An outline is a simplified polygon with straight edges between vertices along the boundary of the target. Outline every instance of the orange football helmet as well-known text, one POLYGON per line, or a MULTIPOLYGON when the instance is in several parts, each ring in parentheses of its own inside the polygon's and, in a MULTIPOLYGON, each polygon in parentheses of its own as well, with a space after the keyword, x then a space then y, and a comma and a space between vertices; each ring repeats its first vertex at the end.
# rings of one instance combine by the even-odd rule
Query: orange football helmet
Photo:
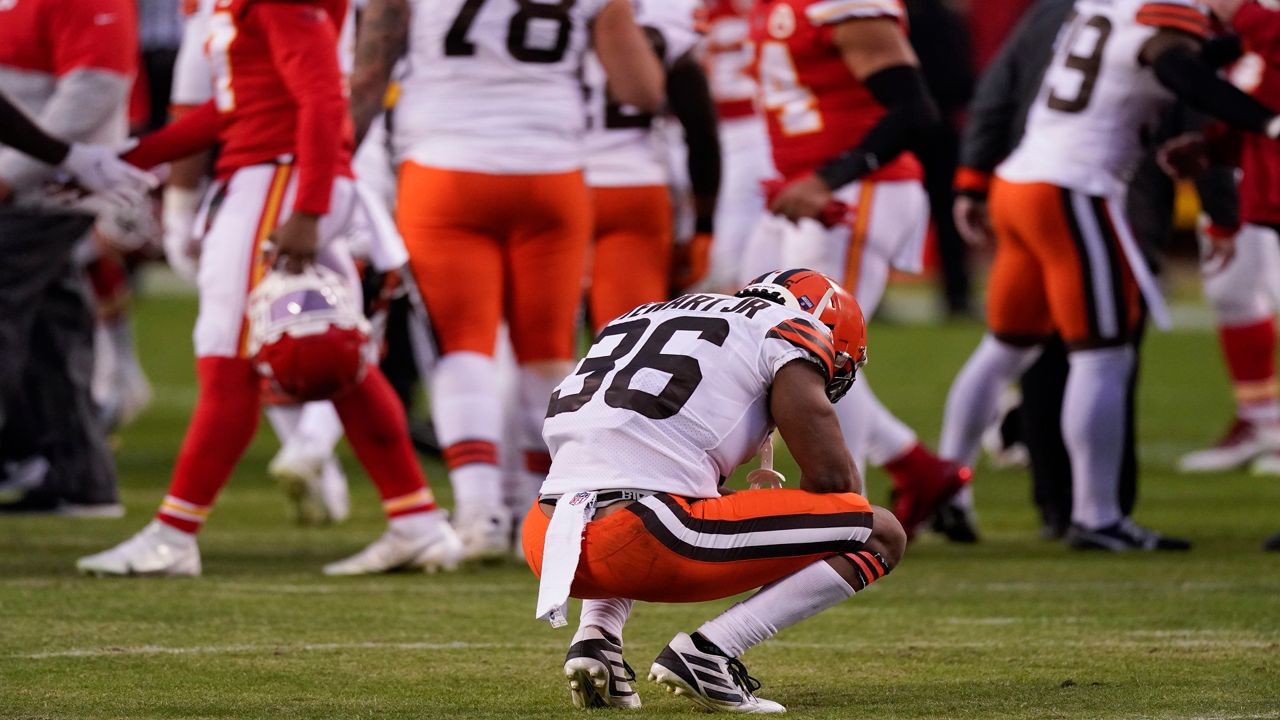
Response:
POLYGON ((790 269, 770 272, 758 277, 737 293, 737 297, 759 297, 811 315, 830 332, 836 354, 832 372, 828 378, 826 389, 828 397, 833 404, 845 395, 855 382, 857 370, 867 362, 866 325, 861 309, 852 295, 836 282, 824 274, 808 269, 790 269))

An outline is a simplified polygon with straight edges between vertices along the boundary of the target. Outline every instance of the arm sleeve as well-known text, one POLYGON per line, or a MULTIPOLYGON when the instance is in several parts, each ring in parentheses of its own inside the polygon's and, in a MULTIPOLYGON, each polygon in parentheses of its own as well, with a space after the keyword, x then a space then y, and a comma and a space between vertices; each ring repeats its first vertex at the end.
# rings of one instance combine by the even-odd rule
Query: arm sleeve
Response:
POLYGON ((699 232, 712 232, 711 221, 721 182, 721 151, 714 102, 704 70, 692 53, 687 53, 673 64, 667 76, 667 93, 671 103, 671 110, 682 126, 687 148, 688 171, 692 188, 699 210, 697 221, 699 232))
POLYGON ((1260 103, 1218 76, 1216 72, 1202 61, 1198 54, 1187 48, 1178 46, 1166 50, 1154 59, 1151 64, 1159 81, 1189 105, 1240 129, 1261 133, 1265 131, 1267 123, 1272 119, 1273 113, 1260 103))
POLYGON ((798 317, 793 317, 778 323, 767 330, 761 351, 761 370, 765 378, 771 380, 784 365, 796 359, 804 359, 814 363, 828 379, 834 375, 835 349, 829 334, 808 321, 798 317))
POLYGON ((220 120, 214 100, 210 100, 177 120, 143 138, 135 148, 123 156, 125 160, 138 167, 150 168, 165 162, 187 157, 195 153, 209 148, 216 144, 220 127, 220 120))
POLYGON ((309 4, 266 3, 252 5, 249 12, 257 17, 267 34, 273 60, 298 106, 296 147, 298 175, 295 211, 322 215, 328 212, 332 187, 338 171, 348 110, 343 91, 343 80, 338 61, 338 40, 335 28, 326 13, 319 7, 309 4))
POLYGON ((208 17, 202 11, 185 18, 183 36, 174 67, 171 97, 171 104, 181 106, 199 106, 213 97, 213 81, 212 70, 203 47, 208 37, 208 17))
POLYGON ((879 71, 864 79, 863 83, 873 96, 888 111, 863 138, 857 147, 839 156, 817 170, 816 174, 832 189, 841 187, 886 164, 906 150, 915 146, 940 124, 941 118, 919 68, 911 65, 896 65, 879 71))
POLYGON ((56 165, 64 160, 69 149, 66 144, 51 137, 45 133, 24 113, 4 96, 0 94, 0 141, 47 164, 56 165))
MULTIPOLYGON (((84 68, 75 70, 59 78, 53 94, 45 104, 35 121, 44 132, 70 141, 101 142, 108 136, 117 135, 116 142, 125 139, 125 121, 123 109, 128 97, 130 83, 128 78, 115 72, 84 68)), ((2 151, 0 155, 0 176, 13 188, 31 188, 49 178, 54 172, 54 167, 12 151, 2 151)))

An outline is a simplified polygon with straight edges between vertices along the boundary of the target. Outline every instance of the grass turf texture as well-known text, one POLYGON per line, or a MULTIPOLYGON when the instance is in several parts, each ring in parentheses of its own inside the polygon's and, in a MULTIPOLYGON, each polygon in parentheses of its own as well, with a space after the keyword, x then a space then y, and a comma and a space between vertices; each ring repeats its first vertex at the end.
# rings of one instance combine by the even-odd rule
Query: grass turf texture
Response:
MULTIPOLYGON (((524 567, 469 568, 448 576, 401 575, 350 579, 324 579, 319 566, 357 550, 383 530, 376 496, 345 448, 343 457, 353 485, 353 519, 334 529, 302 529, 284 522, 284 502, 263 471, 276 445, 269 429, 262 430, 222 497, 201 540, 205 577, 195 580, 77 578, 74 559, 121 541, 144 524, 160 498, 195 394, 188 336, 195 307, 191 298, 153 297, 140 303, 137 318, 143 363, 157 387, 157 402, 121 439, 120 472, 128 518, 114 521, 0 517, 0 718, 301 718, 574 717, 559 670, 570 632, 532 621, 536 582, 524 567)), ((1229 394, 1210 332, 1152 333, 1145 351, 1141 427, 1144 478, 1138 519, 1160 530, 1190 536, 1198 543, 1192 553, 1155 556, 1076 555, 1038 538, 1024 473, 978 468, 983 544, 958 548, 926 536, 891 576, 855 599, 790 630, 744 657, 769 696, 800 716, 819 718, 1280 717, 1280 555, 1259 552, 1261 538, 1280 529, 1280 480, 1229 475, 1181 478, 1170 470, 1177 455, 1211 439, 1230 415, 1229 394)), ((870 374, 882 399, 926 437, 935 437, 948 384, 979 335, 978 325, 872 328, 870 374)), ((698 711, 643 680, 651 660, 676 630, 690 631, 728 603, 638 607, 628 628, 627 656, 640 673, 645 716, 690 716, 698 711)), ((427 463, 439 496, 448 504, 448 489, 439 463, 427 463)), ((873 472, 872 498, 883 503, 887 484, 873 472)), ((794 465, 784 455, 779 468, 795 478, 794 465)))

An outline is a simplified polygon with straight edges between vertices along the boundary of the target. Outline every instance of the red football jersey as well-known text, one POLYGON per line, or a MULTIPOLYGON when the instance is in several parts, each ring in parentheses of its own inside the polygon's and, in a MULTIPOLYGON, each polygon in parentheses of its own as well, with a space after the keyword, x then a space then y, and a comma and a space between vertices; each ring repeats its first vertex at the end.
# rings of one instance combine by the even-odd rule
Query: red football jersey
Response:
POLYGON ((219 139, 222 144, 217 171, 223 176, 241 167, 272 162, 285 157, 294 157, 299 171, 298 210, 326 212, 333 179, 337 175, 349 176, 354 134, 347 106, 347 93, 339 62, 339 34, 347 15, 347 0, 311 0, 307 2, 271 3, 248 0, 219 0, 212 15, 207 49, 214 73, 215 101, 220 118, 219 139))
MULTIPOLYGON (((756 47, 756 63, 776 166, 787 180, 815 171, 828 161, 857 145, 887 112, 845 65, 833 40, 835 28, 843 22, 879 18, 893 18, 905 28, 906 16, 901 0, 759 0, 753 9, 751 35, 756 47)), ((919 180, 923 175, 919 160, 905 152, 865 178, 872 180, 919 180)))
MULTIPOLYGON (((1232 68, 1232 80, 1273 111, 1280 114, 1280 12, 1269 10, 1255 2, 1244 5, 1233 20, 1233 26, 1245 45, 1246 55, 1232 68)), ((1280 144, 1259 134, 1243 133, 1241 139, 1241 159, 1242 178, 1239 187, 1241 220, 1246 223, 1280 225, 1280 144)))

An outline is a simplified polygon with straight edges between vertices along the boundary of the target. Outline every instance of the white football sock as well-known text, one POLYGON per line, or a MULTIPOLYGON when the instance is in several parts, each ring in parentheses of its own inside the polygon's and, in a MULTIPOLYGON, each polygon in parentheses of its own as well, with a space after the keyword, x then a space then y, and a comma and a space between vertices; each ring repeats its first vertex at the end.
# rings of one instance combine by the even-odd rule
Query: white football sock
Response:
POLYGON ((546 461, 548 449, 542 437, 542 429, 551 395, 555 388, 573 368, 569 362, 545 362, 521 366, 517 370, 517 383, 519 399, 519 440, 520 456, 517 476, 520 480, 512 489, 514 508, 522 510, 528 507, 546 479, 546 472, 537 466, 546 461))
MULTIPOLYGON (((473 352, 458 352, 445 355, 435 366, 431 383, 432 413, 441 446, 446 450, 459 441, 476 440, 491 443, 496 447, 500 445, 503 422, 501 401, 495 381, 496 365, 493 357, 473 352)), ((449 471, 458 516, 473 516, 503 509, 502 480, 501 467, 495 462, 472 462, 461 465, 449 471)))
POLYGON ((901 456, 917 443, 916 433, 890 412, 878 399, 870 387, 865 376, 860 376, 847 395, 835 405, 845 442, 856 461, 861 465, 867 462, 876 466, 881 466, 901 456))
POLYGON ((269 405, 265 407, 265 413, 281 445, 286 444, 295 435, 296 429, 302 415, 302 405, 290 404, 292 405, 269 405))
POLYGON ((445 521, 445 515, 438 509, 419 512, 414 512, 389 518, 388 525, 391 530, 404 537, 416 537, 433 534, 438 525, 445 521))
POLYGON ((854 596, 855 591, 843 577, 825 561, 818 561, 789 576, 764 587, 750 598, 731 607, 716 618, 702 625, 697 631, 731 657, 740 657, 745 651, 771 637, 778 632, 854 596))
POLYGON ((977 458, 982 432, 996 419, 999 396, 1004 387, 1022 374, 1039 356, 1041 348, 1021 348, 1006 344, 987 334, 983 339, 953 381, 947 398, 939 448, 940 457, 972 466, 977 458))
POLYGON ((1122 518, 1118 496, 1119 478, 1125 446, 1127 388, 1134 361, 1133 348, 1127 346, 1069 352, 1070 367, 1064 395, 1061 422, 1063 438, 1071 460, 1073 497, 1072 522, 1089 529, 1096 529, 1113 524, 1122 518))
POLYGON ((340 417, 331 402, 325 401, 304 403, 296 430, 296 441, 305 443, 318 454, 332 455, 338 442, 344 434, 340 417))
POLYGON ((617 598, 589 599, 583 601, 579 628, 573 639, 574 643, 584 639, 586 628, 595 627, 621 641, 623 628, 634 606, 635 600, 617 598))

